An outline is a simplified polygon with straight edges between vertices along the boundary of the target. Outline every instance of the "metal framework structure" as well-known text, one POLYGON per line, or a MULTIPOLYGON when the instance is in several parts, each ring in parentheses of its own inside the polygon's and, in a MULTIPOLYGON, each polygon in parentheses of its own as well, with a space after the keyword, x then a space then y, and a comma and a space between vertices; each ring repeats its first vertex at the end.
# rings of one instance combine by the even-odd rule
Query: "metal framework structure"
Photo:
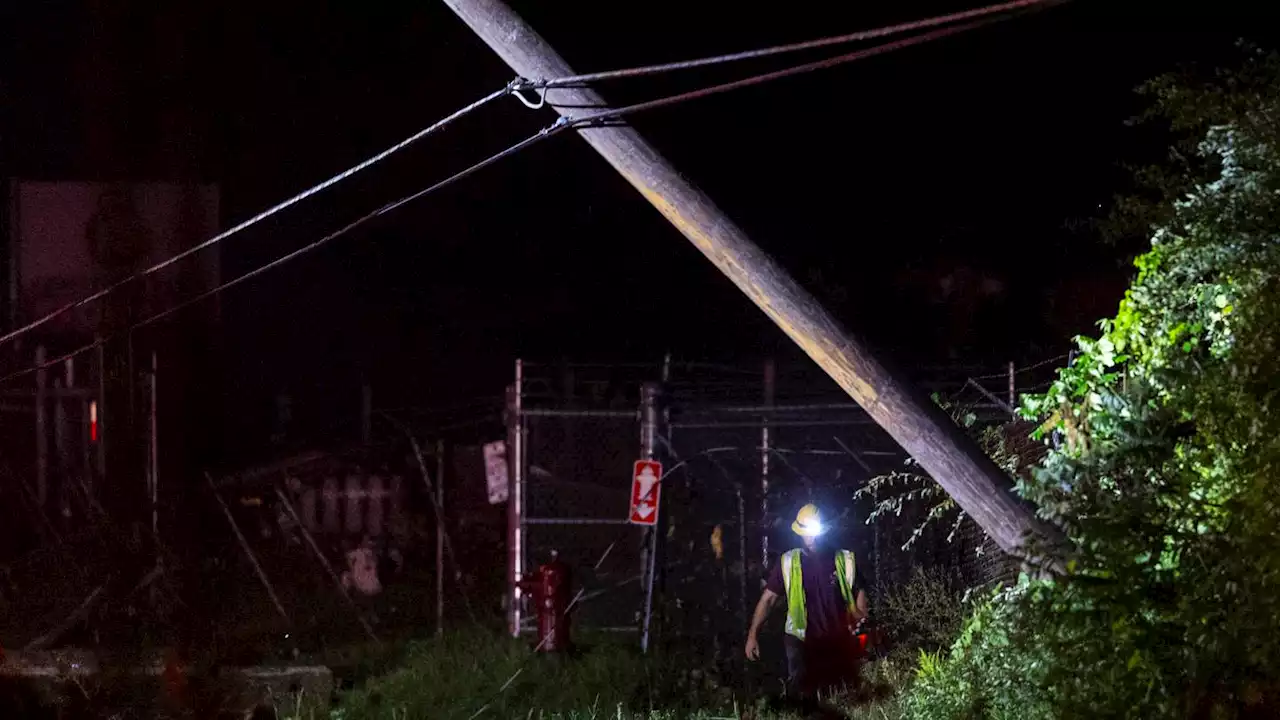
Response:
MULTIPOLYGON (((861 521, 871 510, 870 500, 854 501, 851 495, 870 478, 903 469, 907 454, 854 403, 840 401, 839 389, 811 371, 782 369, 771 361, 749 369, 676 362, 669 359, 648 365, 543 365, 518 360, 506 401, 511 488, 508 506, 508 627, 513 636, 530 631, 535 619, 517 584, 554 550, 575 569, 581 590, 575 607, 576 625, 602 630, 635 632, 646 650, 662 627, 680 626, 682 634, 710 632, 713 645, 737 642, 747 620, 756 590, 780 550, 789 548, 788 519, 798 505, 815 500, 837 511, 841 541, 869 560, 866 567, 875 585, 900 583, 920 564, 962 565, 974 577, 999 572, 1000 553, 975 526, 952 544, 943 537, 925 537, 909 553, 901 550, 919 517, 869 526, 861 521), (638 458, 663 461, 663 498, 657 533, 629 525, 627 515, 631 465, 638 458)), ((964 367, 926 373, 927 383, 952 398, 968 394, 966 407, 998 422, 1009 419, 1020 387, 1030 390, 1035 384, 1012 366, 986 376, 964 367)))

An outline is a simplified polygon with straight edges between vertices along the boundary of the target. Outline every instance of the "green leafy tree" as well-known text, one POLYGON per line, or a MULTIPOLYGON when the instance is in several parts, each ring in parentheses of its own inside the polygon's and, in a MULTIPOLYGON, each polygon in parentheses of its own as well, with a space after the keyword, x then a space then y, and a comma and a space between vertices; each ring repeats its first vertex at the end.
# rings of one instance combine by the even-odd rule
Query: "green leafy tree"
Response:
POLYGON ((1066 577, 1023 581, 998 593, 972 615, 950 653, 925 665, 904 707, 915 717, 1254 717, 1280 714, 1280 325, 1280 56, 1247 49, 1243 67, 1202 80, 1183 75, 1158 78, 1144 89, 1155 100, 1150 117, 1166 119, 1173 131, 1198 138, 1194 155, 1175 153, 1174 174, 1148 175, 1159 180, 1150 207, 1121 203, 1120 213, 1150 223, 1150 250, 1136 260, 1138 272, 1115 317, 1101 323, 1099 337, 1079 339, 1080 355, 1045 395, 1029 400, 1024 412, 1061 441, 1019 485, 1021 493, 1067 532, 1078 548, 1066 577))

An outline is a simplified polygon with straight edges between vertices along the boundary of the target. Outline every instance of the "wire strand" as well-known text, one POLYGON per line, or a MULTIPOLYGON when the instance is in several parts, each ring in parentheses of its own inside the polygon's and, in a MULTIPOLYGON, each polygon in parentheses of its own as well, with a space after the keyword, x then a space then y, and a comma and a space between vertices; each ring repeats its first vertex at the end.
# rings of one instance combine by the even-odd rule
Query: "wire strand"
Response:
MULTIPOLYGON (((568 130, 595 127, 606 121, 781 79, 828 68, 937 40, 1006 19, 1009 15, 989 17, 822 60, 799 65, 734 81, 618 108, 603 110, 575 118, 560 117, 557 121, 520 141, 430 186, 386 204, 327 235, 255 269, 157 313, 121 332, 130 332, 156 323, 190 306, 256 277, 311 252, 383 215, 465 178, 535 144, 568 130)), ((104 340, 98 339, 64 355, 0 377, 0 385, 82 354, 102 345, 104 340)), ((100 298, 130 280, 126 279, 69 306, 78 307, 100 298)), ((52 319, 65 310, 60 310, 35 323, 0 338, 0 343, 52 319)), ((162 263, 171 264, 216 240, 212 239, 162 263)), ((506 93, 505 89, 467 107, 473 107, 506 93)), ((432 127, 438 126, 465 113, 461 110, 432 127)), ((217 237, 229 236, 234 229, 217 237)))
MULTIPOLYGON (((545 89, 583 84, 596 81, 639 77, 761 58, 877 38, 979 18, 1004 19, 1016 11, 1063 3, 1067 0, 1015 0, 1004 3, 885 27, 807 41, 690 60, 543 80, 517 79, 359 163, 305 190, 190 248, 52 311, 39 318, 0 336, 1 346, 74 310, 96 302, 125 286, 156 273, 229 238, 320 192, 341 182, 440 130, 457 120, 506 95, 514 94, 529 108, 538 109, 546 102, 545 89), (518 94, 521 89, 543 89, 538 102, 532 103, 518 94)), ((617 110, 610 110, 578 118, 572 122, 596 122, 626 113, 642 111, 827 67, 912 45, 973 27, 971 23, 936 36, 931 34, 781 71, 617 110)))
POLYGON ((701 58, 543 80, 529 80, 521 83, 520 88, 556 88, 619 79, 634 78, 770 57, 891 36, 963 21, 1063 2, 1065 0, 1016 0, 1009 2, 888 26, 811 40, 701 58))
POLYGON ((775 71, 635 104, 615 109, 607 109, 574 118, 569 122, 576 127, 594 125, 623 116, 657 109, 753 86, 806 73, 817 71, 938 40, 1006 19, 1010 16, 996 16, 940 29, 919 35, 836 56, 775 71))
POLYGON ((370 167, 495 100, 513 92, 519 81, 513 81, 505 87, 469 104, 369 158, 297 194, 202 242, 127 277, 106 286, 78 300, 65 305, 0 337, 0 346, 42 326, 67 313, 98 301, 125 286, 162 270, 194 254, 223 241, 300 202, 325 190, 370 167))
MULTIPOLYGON (((114 337, 152 325, 188 307, 236 286, 311 252, 379 217, 421 197, 450 185, 543 139, 568 128, 568 123, 557 123, 435 184, 382 206, 335 231, 241 275, 150 316, 119 332, 114 337)), ((0 385, 42 369, 54 366, 103 345, 106 339, 98 339, 76 349, 52 359, 11 373, 0 378, 0 385)))

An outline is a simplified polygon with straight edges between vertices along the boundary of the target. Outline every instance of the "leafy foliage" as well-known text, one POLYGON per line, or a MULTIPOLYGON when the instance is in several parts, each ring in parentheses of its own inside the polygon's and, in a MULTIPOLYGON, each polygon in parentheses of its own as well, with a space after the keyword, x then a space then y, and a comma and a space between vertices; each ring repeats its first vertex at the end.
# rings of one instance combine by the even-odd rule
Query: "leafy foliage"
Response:
POLYGON ((880 592, 876 608, 877 623, 888 632, 895 654, 903 653, 936 652, 949 646, 957 634, 965 618, 965 592, 958 574, 937 568, 929 569, 917 567, 908 581, 899 587, 887 588, 880 592))
POLYGON ((1243 67, 1202 82, 1167 76, 1148 84, 1156 116, 1167 119, 1174 131, 1198 133, 1197 156, 1180 165, 1187 193, 1151 209, 1151 249, 1137 260, 1138 273, 1114 318, 1101 323, 1099 337, 1079 339, 1080 355, 1045 395, 1028 401, 1024 412, 1044 421, 1040 434, 1057 433, 1063 440, 1019 485, 1021 492, 1067 532, 1078 548, 1065 578, 1022 581, 992 597, 970 619, 946 659, 923 672, 906 704, 910 717, 1214 717, 1273 716, 1280 707, 1280 550, 1274 535, 1280 524, 1280 413, 1274 412, 1280 390, 1280 95, 1280 57, 1250 50, 1243 67))
MULTIPOLYGON (((953 499, 934 480, 924 473, 914 459, 908 459, 905 464, 908 469, 880 475, 872 478, 854 493, 854 499, 872 499, 873 508, 866 518, 867 524, 891 517, 901 517, 904 511, 913 506, 923 508, 924 514, 902 546, 902 551, 909 551, 931 527, 948 523, 946 540, 950 543, 971 520, 953 499)), ((1012 478, 1017 477, 1044 452, 1038 443, 1027 442, 1026 424, 993 425, 980 423, 977 415, 964 407, 935 397, 935 401, 950 413, 955 421, 969 432, 986 454, 1012 478)))
POLYGON ((467 718, 479 713, 493 717, 524 717, 535 709, 546 712, 594 709, 609 715, 620 704, 638 708, 645 699, 650 665, 629 647, 604 644, 589 648, 573 662, 557 662, 557 658, 533 654, 527 644, 479 628, 412 645, 400 666, 384 675, 374 677, 343 697, 335 715, 346 720, 374 720, 398 718, 467 718))

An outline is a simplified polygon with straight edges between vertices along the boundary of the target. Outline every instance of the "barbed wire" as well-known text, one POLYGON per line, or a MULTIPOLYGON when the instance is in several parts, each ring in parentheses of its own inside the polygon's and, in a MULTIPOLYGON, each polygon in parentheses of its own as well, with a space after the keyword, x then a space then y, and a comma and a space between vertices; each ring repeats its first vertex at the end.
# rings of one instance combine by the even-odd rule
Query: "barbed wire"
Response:
MULTIPOLYGON (((1053 357, 1037 362, 1029 366, 1023 367, 1014 366, 1014 375, 1023 374, 1051 364, 1058 363, 1069 358, 1071 353, 1063 353, 1053 357)), ((974 381, 1008 378, 1008 372, 1003 373, 994 373, 986 375, 972 376, 969 378, 974 381)))

